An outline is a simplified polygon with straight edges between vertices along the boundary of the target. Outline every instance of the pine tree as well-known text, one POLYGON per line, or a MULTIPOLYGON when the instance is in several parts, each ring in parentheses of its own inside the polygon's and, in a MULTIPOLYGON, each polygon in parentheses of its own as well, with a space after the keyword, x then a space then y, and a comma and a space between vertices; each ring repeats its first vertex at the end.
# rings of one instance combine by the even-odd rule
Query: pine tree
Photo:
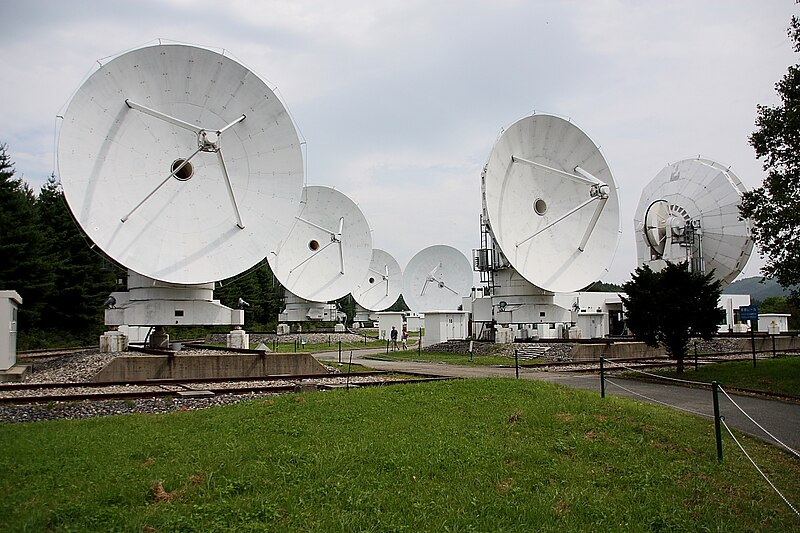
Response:
POLYGON ((46 185, 41 189, 37 203, 40 222, 46 230, 45 250, 51 259, 50 265, 55 283, 43 316, 49 328, 71 332, 73 336, 87 340, 95 338, 104 328, 104 303, 108 296, 115 288, 116 268, 89 240, 75 221, 66 203, 63 192, 55 177, 51 176, 46 185))
POLYGON ((6 144, 0 144, 0 229, 0 288, 7 290, 16 290, 22 297, 23 303, 19 311, 19 331, 24 333, 41 326, 42 311, 46 304, 46 300, 53 287, 53 280, 47 265, 50 259, 46 254, 43 246, 44 235, 38 220, 35 196, 29 185, 15 175, 14 165, 9 154, 6 144))
POLYGON ((223 304, 233 308, 237 308, 240 297, 250 305, 245 308, 245 327, 251 329, 273 330, 276 326, 278 313, 282 310, 282 297, 283 289, 275 279, 266 259, 244 274, 220 282, 214 296, 223 304))
POLYGON ((632 280, 621 286, 626 295, 621 297, 626 309, 626 325, 637 339, 652 347, 663 346, 670 357, 678 361, 678 373, 682 372, 690 338, 696 336, 709 340, 717 330, 717 326, 724 317, 724 310, 717 307, 721 291, 721 283, 713 278, 713 273, 705 274, 690 272, 687 263, 670 263, 661 271, 655 272, 647 265, 637 268, 632 276, 632 280))

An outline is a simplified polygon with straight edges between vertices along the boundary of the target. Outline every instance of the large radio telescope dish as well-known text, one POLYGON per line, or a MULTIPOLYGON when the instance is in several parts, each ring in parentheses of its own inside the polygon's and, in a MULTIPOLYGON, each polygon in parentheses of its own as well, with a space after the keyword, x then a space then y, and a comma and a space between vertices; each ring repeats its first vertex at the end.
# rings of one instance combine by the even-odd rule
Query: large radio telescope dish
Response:
POLYGON ((326 302, 340 298, 350 293, 366 274, 372 255, 372 235, 368 222, 357 204, 344 194, 330 187, 308 186, 303 189, 302 207, 289 234, 276 252, 269 254, 268 259, 273 272, 284 288, 300 298, 316 302, 326 302))
POLYGON ((373 249, 371 260, 368 271, 359 284, 352 292, 353 297, 360 306, 370 311, 382 311, 392 306, 397 300, 401 293, 402 287, 402 271, 397 261, 388 253, 379 249, 373 249))
POLYGON ((555 292, 570 292, 581 288, 598 279, 607 270, 613 258, 620 235, 618 193, 611 171, 599 148, 583 131, 567 120, 548 114, 536 114, 520 119, 504 131, 494 145, 483 174, 483 200, 493 237, 504 255, 516 271, 536 287, 555 292))
POLYGON ((701 244, 698 248, 706 272, 715 271, 715 277, 726 285, 733 281, 745 266, 752 252, 753 246, 750 221, 740 219, 739 210, 742 195, 746 190, 739 178, 727 167, 709 159, 696 158, 681 160, 663 168, 643 190, 634 220, 638 259, 640 264, 655 260, 685 260, 690 243, 680 244, 682 257, 671 257, 669 243, 684 241, 683 235, 687 228, 697 233, 701 244))
POLYGON ((79 88, 64 113, 58 141, 58 166, 66 200, 83 230, 111 258, 130 269, 154 279, 176 284, 199 284, 229 278, 257 264, 288 232, 299 205, 304 179, 303 157, 297 131, 284 105, 258 76, 226 55, 189 45, 159 44, 126 52, 101 65, 79 88))
POLYGON ((460 251, 447 245, 434 245, 422 250, 412 257, 403 273, 403 293, 404 301, 413 312, 457 310, 462 303, 462 297, 468 296, 472 287, 472 268, 470 263, 460 251))

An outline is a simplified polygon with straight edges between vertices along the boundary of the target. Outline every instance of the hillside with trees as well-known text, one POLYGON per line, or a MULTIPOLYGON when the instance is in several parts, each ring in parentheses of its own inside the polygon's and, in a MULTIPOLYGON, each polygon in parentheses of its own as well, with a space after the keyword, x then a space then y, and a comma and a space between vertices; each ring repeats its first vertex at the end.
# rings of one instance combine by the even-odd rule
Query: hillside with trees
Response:
POLYGON ((723 294, 749 294, 752 301, 762 301, 768 298, 779 297, 788 297, 790 294, 790 290, 781 286, 777 281, 756 276, 735 281, 729 285, 723 290, 723 294))

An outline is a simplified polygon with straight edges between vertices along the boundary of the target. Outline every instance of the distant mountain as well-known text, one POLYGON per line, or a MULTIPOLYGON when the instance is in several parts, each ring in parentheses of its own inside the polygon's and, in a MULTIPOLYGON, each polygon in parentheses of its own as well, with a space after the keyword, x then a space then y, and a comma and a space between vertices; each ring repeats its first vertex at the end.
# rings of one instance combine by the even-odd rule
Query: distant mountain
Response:
POLYGON ((769 297, 785 297, 789 295, 789 291, 778 284, 776 281, 759 277, 752 277, 739 280, 732 283, 722 291, 725 294, 749 294, 752 300, 760 302, 769 297))

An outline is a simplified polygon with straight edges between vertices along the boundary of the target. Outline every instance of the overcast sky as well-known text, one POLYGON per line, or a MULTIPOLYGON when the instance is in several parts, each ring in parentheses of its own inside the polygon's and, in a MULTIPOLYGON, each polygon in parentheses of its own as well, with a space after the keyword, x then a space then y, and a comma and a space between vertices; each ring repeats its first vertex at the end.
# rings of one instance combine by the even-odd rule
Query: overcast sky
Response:
MULTIPOLYGON (((374 247, 389 251, 403 267, 417 251, 432 244, 450 244, 469 256, 479 245, 480 173, 501 128, 536 110, 570 118, 602 147, 620 190, 622 236, 613 262, 602 280, 624 283, 637 263, 632 221, 643 187, 667 164, 699 154, 730 166, 748 188, 760 185, 764 173, 746 139, 753 130, 757 104, 776 104, 774 85, 797 59, 785 31, 792 14, 800 10, 791 0, 661 1, 457 1, 271 1, 141 0, 137 2, 4 0, 0 95, 0 141, 7 144, 17 172, 37 189, 54 171, 55 117, 99 59, 161 39, 224 49, 279 90, 307 144, 307 184, 336 186, 359 204, 374 230, 374 247)), ((761 263, 755 253, 743 275, 757 275, 761 263)))

